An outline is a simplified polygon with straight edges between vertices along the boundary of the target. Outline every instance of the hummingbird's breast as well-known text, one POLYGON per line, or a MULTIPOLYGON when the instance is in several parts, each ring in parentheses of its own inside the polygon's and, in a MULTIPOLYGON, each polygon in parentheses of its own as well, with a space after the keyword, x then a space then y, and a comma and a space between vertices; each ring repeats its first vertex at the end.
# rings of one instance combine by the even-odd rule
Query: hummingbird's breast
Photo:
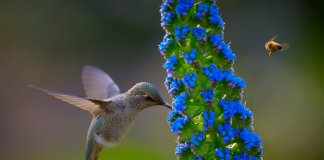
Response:
POLYGON ((107 147, 111 147, 117 145, 120 141, 126 134, 133 123, 134 120, 136 115, 136 111, 134 111, 131 109, 123 107, 118 108, 113 114, 105 113, 104 113, 97 118, 98 120, 102 122, 102 127, 98 128, 97 133, 96 131, 95 136, 96 142, 102 145, 107 147))

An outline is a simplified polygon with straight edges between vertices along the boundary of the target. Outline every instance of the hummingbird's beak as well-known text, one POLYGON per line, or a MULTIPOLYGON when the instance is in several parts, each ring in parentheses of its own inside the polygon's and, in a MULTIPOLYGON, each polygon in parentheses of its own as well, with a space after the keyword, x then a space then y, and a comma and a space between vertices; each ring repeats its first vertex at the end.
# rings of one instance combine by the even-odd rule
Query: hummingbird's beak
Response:
POLYGON ((172 106, 166 102, 165 101, 162 105, 172 110, 172 106))

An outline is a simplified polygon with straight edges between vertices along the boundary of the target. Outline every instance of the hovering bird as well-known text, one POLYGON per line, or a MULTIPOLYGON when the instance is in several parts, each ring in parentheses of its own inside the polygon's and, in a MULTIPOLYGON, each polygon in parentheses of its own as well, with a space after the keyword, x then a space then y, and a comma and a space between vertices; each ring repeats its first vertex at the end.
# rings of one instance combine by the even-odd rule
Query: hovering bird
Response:
POLYGON ((279 36, 276 35, 274 36, 267 42, 266 41, 265 47, 268 52, 269 52, 269 56, 273 53, 279 51, 283 51, 289 48, 289 44, 287 43, 281 43, 281 44, 277 42, 273 41, 279 36))
POLYGON ((88 131, 85 154, 85 160, 97 160, 100 152, 103 147, 112 147, 118 144, 123 136, 127 133, 134 120, 139 112, 146 108, 157 105, 161 105, 171 109, 171 106, 163 100, 155 86, 146 82, 140 82, 135 85, 126 92, 121 94, 119 88, 108 74, 101 70, 92 66, 87 65, 83 69, 82 76, 82 80, 87 97, 81 97, 77 96, 44 89, 30 85, 30 87, 40 90, 59 99, 89 112, 90 112, 93 117, 88 131))

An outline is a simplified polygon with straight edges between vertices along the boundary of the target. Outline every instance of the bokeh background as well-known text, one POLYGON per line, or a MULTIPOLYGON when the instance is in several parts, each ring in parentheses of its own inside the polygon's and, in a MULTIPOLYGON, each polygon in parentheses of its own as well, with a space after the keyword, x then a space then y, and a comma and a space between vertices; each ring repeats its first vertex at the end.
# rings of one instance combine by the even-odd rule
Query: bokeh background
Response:
MULTIPOLYGON (((70 160, 83 159, 86 132, 91 118, 90 114, 42 93, 38 92, 27 87, 28 84, 35 84, 42 87, 80 94, 84 94, 80 78, 81 69, 86 64, 91 64, 99 67, 110 73, 123 92, 139 81, 147 81, 156 85, 170 103, 170 99, 163 85, 165 71, 161 66, 164 60, 156 48, 165 33, 161 28, 159 11, 160 0, 68 0, 0 0, 0 150, 0 160, 70 160)), ((307 1, 303 0, 224 0, 219 2, 223 18, 226 23, 225 40, 231 43, 232 49, 238 56, 235 66, 236 72, 247 81, 248 86, 244 93, 244 99, 253 111, 255 120, 255 130, 262 137, 265 150, 264 159, 319 159, 323 158, 324 128, 324 70, 323 66, 324 58, 323 46, 324 42, 324 2, 320 0, 307 1), (275 34, 279 34, 278 41, 291 43, 289 50, 268 57, 263 44, 275 34)), ((105 150, 101 159, 122 160, 166 160, 175 159, 174 152, 176 136, 171 134, 166 119, 168 110, 161 107, 155 107, 146 110, 140 114, 130 132, 118 147, 105 150)))

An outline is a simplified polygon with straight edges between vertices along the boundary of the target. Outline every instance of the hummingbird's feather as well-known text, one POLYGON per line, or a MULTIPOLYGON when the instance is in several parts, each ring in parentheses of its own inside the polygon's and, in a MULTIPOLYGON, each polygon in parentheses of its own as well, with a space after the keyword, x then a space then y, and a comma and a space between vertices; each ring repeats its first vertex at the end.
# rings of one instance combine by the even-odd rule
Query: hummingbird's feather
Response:
POLYGON ((28 85, 31 87, 38 90, 42 91, 59 99, 73 105, 89 112, 94 116, 96 116, 101 110, 100 106, 99 106, 95 103, 85 98, 80 97, 73 95, 71 95, 54 91, 49 90, 38 87, 32 85, 28 85))
POLYGON ((100 145, 95 141, 95 137, 96 133, 102 126, 104 124, 103 119, 99 118, 101 116, 98 116, 93 118, 89 127, 87 135, 87 141, 85 153, 85 160, 97 160, 97 159, 102 148, 101 145, 100 145))
POLYGON ((88 65, 87 65, 83 68, 82 75, 82 80, 86 94, 88 97, 97 99, 101 100, 109 98, 114 96, 120 94, 120 91, 118 86, 117 86, 109 75, 103 71, 95 67, 88 65))

